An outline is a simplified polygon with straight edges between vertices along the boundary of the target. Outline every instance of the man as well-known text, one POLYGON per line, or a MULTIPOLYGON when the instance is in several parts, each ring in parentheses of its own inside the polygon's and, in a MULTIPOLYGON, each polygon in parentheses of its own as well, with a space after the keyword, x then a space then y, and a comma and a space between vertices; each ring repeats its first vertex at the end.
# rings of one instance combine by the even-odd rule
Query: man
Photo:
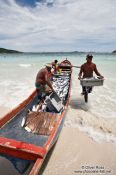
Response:
POLYGON ((52 67, 55 73, 57 71, 58 65, 58 60, 54 60, 54 62, 52 62, 52 67))
MULTIPOLYGON (((82 78, 89 78, 93 77, 93 72, 95 72, 97 76, 101 77, 99 78, 104 78, 98 71, 96 66, 92 61, 93 56, 88 54, 86 57, 87 62, 85 63, 81 66, 78 79, 80 80, 82 78), (82 75, 83 73, 83 77, 82 75)), ((85 91, 85 87, 81 87, 83 88, 82 96, 83 95, 85 91)), ((91 93, 92 88, 91 86, 90 91, 91 93)))
POLYGON ((52 65, 48 64, 47 63, 46 67, 41 69, 38 73, 36 77, 36 79, 35 83, 36 89, 38 93, 40 98, 41 98, 42 94, 45 93, 46 87, 47 84, 51 89, 53 92, 54 90, 51 83, 50 83, 48 75, 52 72, 51 71, 52 65))

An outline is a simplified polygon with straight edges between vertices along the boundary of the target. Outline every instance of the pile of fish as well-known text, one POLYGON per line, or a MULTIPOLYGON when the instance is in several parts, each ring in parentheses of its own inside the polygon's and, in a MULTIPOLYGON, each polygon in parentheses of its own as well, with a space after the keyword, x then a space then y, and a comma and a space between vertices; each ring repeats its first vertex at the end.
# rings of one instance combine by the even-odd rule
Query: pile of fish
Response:
MULTIPOLYGON (((63 75, 56 76, 54 75, 52 79, 52 85, 56 93, 60 98, 62 102, 62 105, 66 98, 67 93, 68 95, 69 81, 70 79, 69 74, 67 75, 65 75, 61 76, 63 75)), ((46 97, 43 104, 42 105, 40 110, 39 108, 39 112, 46 112, 47 110, 48 105, 47 105, 46 101, 48 100, 46 99, 50 97, 48 96, 46 96, 46 97)), ((39 105, 34 105, 32 109, 32 111, 36 112, 37 110, 38 112, 39 105)))
MULTIPOLYGON (((65 100, 66 96, 68 93, 69 83, 69 79, 70 79, 69 75, 62 76, 58 75, 60 76, 53 76, 52 81, 52 85, 55 91, 60 98, 62 102, 62 105, 65 100)), ((42 112, 46 112, 47 107, 46 100, 48 97, 47 95, 41 109, 42 112)))
MULTIPOLYGON (((62 76, 58 75, 60 76, 53 76, 52 81, 52 85, 56 93, 55 92, 55 97, 58 97, 55 99, 54 96, 53 96, 54 105, 56 100, 56 105, 53 107, 58 110, 57 111, 57 112, 61 112, 60 107, 63 109, 64 108, 64 104, 68 93, 70 80, 70 75, 66 75, 62 76), (59 102, 57 102, 58 100, 59 98, 59 102)), ((49 104, 47 102, 50 97, 51 95, 52 97, 52 92, 50 95, 46 96, 46 97, 42 105, 40 104, 34 105, 31 110, 28 111, 28 115, 24 118, 23 119, 21 125, 23 127, 29 132, 31 132, 31 130, 29 126, 26 126, 27 117, 28 119, 31 116, 34 116, 36 114, 41 114, 41 112, 50 112, 51 110, 50 108, 52 108, 52 112, 52 113, 56 112, 56 110, 54 110, 53 109, 54 108, 49 106, 49 104)), ((34 125, 36 123, 35 121, 34 125)), ((35 117, 31 117, 33 118, 35 117)))
POLYGON ((55 77, 54 75, 53 80, 53 84, 52 85, 55 91, 58 95, 62 101, 64 101, 66 96, 68 92, 69 84, 69 75, 64 75, 66 76, 61 76, 55 77))

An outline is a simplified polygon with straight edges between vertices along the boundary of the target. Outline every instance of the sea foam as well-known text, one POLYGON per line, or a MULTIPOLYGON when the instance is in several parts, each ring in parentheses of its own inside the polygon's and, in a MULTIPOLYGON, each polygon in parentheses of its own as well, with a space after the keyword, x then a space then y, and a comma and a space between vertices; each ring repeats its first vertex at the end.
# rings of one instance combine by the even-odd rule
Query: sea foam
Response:
POLYGON ((28 68, 32 66, 31 64, 19 64, 20 67, 28 68))

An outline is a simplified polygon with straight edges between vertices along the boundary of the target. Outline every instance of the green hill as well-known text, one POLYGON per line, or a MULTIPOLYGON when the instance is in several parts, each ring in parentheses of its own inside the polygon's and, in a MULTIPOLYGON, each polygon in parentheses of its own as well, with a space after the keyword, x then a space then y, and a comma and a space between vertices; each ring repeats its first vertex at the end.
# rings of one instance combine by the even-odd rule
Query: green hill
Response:
POLYGON ((116 54, 116 50, 115 50, 111 53, 116 54))
POLYGON ((18 51, 14 50, 11 50, 3 48, 0 48, 0 53, 23 53, 18 51))

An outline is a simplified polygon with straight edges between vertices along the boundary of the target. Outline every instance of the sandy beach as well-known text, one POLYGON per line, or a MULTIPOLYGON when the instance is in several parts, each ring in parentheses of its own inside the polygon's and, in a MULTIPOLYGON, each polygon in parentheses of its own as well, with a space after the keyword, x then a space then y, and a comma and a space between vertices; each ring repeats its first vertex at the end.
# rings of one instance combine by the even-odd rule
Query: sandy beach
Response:
POLYGON ((115 175, 116 173, 116 146, 110 143, 102 142, 101 143, 93 141, 86 133, 81 132, 76 128, 72 128, 64 127, 62 131, 59 139, 51 156, 45 169, 43 173, 43 175, 79 175, 83 174, 88 175, 115 175))

